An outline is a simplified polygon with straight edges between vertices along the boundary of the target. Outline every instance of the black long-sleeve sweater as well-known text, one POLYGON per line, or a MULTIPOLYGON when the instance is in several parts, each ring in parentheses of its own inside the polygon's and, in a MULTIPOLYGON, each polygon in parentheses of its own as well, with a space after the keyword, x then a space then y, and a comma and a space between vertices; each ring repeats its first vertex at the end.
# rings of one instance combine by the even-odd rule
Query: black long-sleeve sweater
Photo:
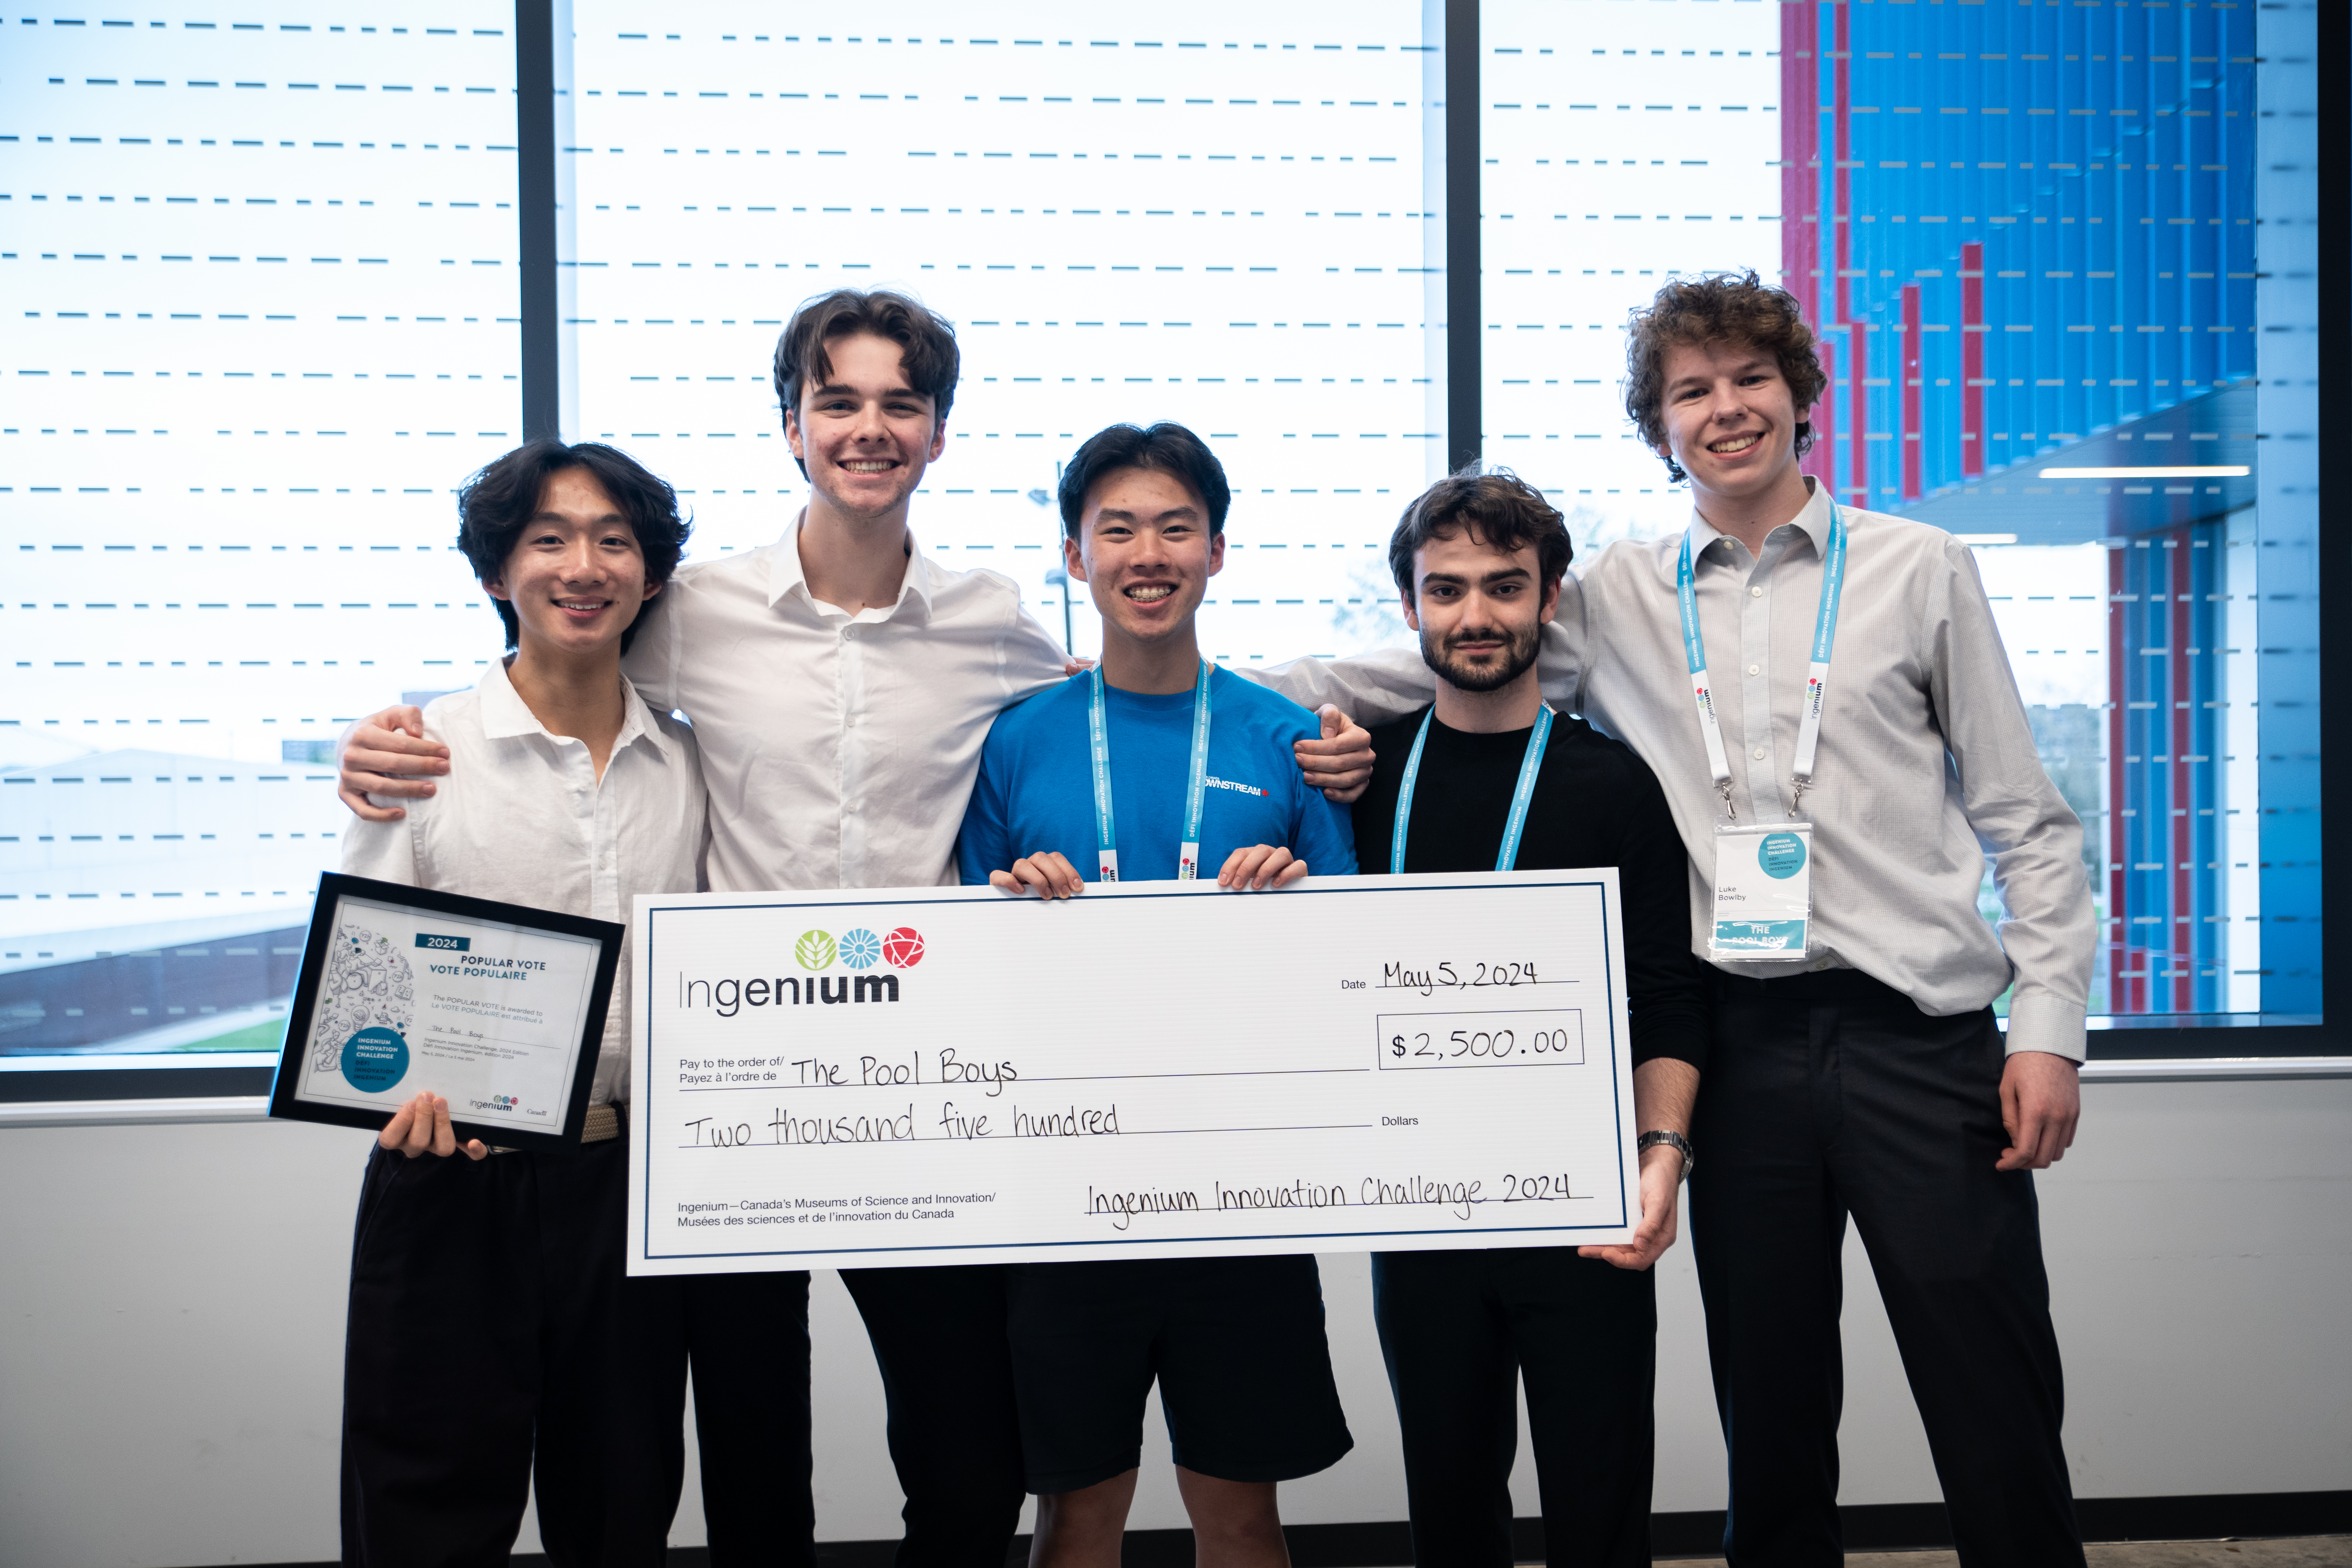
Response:
MULTIPOLYGON (((1657 781, 1646 764, 1625 746, 1565 714, 1555 717, 1524 828, 1516 868, 1526 870, 1616 867, 1620 873, 1633 1063, 1670 1057, 1704 1070, 1711 1033, 1703 968, 1692 952, 1688 866, 1683 843, 1657 781)), ((1530 731, 1466 733, 1433 721, 1420 766, 1404 870, 1412 874, 1494 869, 1530 731)), ((1387 873, 1400 784, 1424 709, 1370 731, 1377 758, 1372 782, 1352 810, 1360 874, 1387 873)))

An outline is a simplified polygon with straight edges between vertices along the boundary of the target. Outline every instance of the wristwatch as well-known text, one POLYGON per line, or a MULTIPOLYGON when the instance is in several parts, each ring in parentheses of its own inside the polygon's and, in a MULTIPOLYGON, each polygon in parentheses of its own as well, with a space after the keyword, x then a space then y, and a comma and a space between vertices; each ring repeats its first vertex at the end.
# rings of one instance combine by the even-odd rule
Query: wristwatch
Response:
POLYGON ((1643 1132, 1637 1139, 1637 1152, 1644 1152, 1654 1146, 1664 1145, 1672 1147, 1680 1154, 1682 1161, 1682 1178, 1686 1181, 1696 1167, 1695 1152, 1689 1141, 1680 1133, 1662 1130, 1643 1132))

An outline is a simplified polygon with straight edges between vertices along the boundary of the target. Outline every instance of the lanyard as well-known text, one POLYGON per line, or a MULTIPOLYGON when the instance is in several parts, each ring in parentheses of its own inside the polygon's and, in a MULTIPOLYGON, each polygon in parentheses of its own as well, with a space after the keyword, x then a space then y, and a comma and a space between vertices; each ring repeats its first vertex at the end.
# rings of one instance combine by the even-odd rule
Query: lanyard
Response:
MULTIPOLYGON (((1098 834, 1098 879, 1111 883, 1119 879, 1109 763, 1109 751, 1103 678, 1098 664, 1092 672, 1089 713, 1090 747, 1098 834)), ((1211 666, 1203 659, 1196 681, 1189 789, 1184 830, 1177 874, 1179 880, 1194 879, 1198 874, 1211 718, 1211 666)))
MULTIPOLYGON (((1495 869, 1500 871, 1514 870, 1532 792, 1541 766, 1553 714, 1548 704, 1540 710, 1524 753, 1495 869)), ((1405 765, 1392 831, 1391 874, 1404 873, 1409 825, 1423 751, 1433 717, 1433 707, 1422 723, 1405 765)))
MULTIPOLYGON (((1829 542, 1823 561, 1823 578, 1792 773, 1792 816, 1811 781, 1844 569, 1846 542, 1841 510, 1832 500, 1829 542)), ((1693 582, 1693 557, 1686 530, 1678 560, 1677 584, 1684 640, 1694 694, 1713 779, 1724 800, 1727 816, 1737 816, 1731 802, 1732 777, 1713 704, 1693 582)))

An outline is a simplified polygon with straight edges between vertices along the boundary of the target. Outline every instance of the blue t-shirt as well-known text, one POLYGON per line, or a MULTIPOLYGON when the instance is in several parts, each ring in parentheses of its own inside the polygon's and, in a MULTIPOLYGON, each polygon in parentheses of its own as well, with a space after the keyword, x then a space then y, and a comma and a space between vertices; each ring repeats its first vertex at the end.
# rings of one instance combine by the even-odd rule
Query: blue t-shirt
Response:
MULTIPOLYGON (((962 881, 980 885, 1025 855, 1058 850, 1089 882, 1097 878, 1097 824, 1089 750, 1090 675, 1080 675, 999 715, 983 747, 980 770, 962 826, 959 851, 962 881)), ((1218 668, 1211 682, 1212 721, 1202 829, 1201 878, 1213 880, 1233 849, 1265 844, 1289 847, 1317 876, 1354 874, 1356 865, 1349 814, 1305 784, 1292 752, 1293 742, 1320 735, 1316 716, 1276 692, 1218 668)), ((1190 773, 1194 693, 1148 695, 1105 689, 1117 845, 1123 881, 1173 879, 1177 873, 1190 773)))

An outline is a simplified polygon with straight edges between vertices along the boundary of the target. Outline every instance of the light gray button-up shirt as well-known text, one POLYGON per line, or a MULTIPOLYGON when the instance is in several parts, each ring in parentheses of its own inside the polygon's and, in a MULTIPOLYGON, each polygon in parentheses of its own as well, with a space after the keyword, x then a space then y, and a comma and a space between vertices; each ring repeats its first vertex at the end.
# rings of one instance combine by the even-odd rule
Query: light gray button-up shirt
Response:
MULTIPOLYGON (((2045 773, 1969 549, 1944 531, 1889 516, 1846 509, 1847 566, 1814 773, 1802 806, 1813 825, 1812 921, 1807 967, 1854 966, 1908 995, 1927 1014, 1948 1016, 1987 1005, 2014 983, 2006 1047, 2081 1058, 2096 924, 2078 821, 2045 773), (1978 896, 1987 855, 2007 914, 1997 930, 1979 913, 1978 896)), ((1683 650, 1675 577, 1682 536, 1613 545, 1567 581, 1541 662, 1546 696, 1628 742, 1657 773, 1689 853, 1694 952, 1706 958, 1713 909, 1714 826, 1726 814, 1710 773, 1683 650)), ((1769 536, 1759 557, 1694 515, 1688 529, 1701 628, 1740 821, 1784 817, 1830 526, 1830 500, 1817 488, 1806 510, 1769 536)), ((1298 700, 1335 700, 1360 721, 1404 712, 1428 700, 1433 679, 1413 650, 1391 650, 1362 658, 1274 671, 1298 700)), ((1762 978, 1798 972, 1800 964, 1724 962, 1727 972, 1762 978)))

